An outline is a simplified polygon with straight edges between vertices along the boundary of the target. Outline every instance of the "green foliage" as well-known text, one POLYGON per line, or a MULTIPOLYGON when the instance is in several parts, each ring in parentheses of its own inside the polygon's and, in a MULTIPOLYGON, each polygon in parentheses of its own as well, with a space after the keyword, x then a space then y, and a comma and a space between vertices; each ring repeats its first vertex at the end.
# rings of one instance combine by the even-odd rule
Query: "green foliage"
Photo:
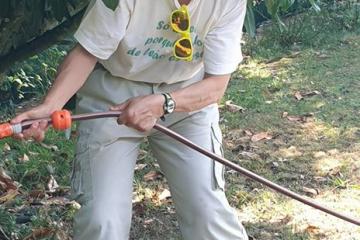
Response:
POLYGON ((9 0, 1 0, 0 17, 0 56, 4 56, 13 50, 33 39, 41 35, 45 32, 57 25, 87 6, 89 0, 9 0))
POLYGON ((9 17, 11 13, 11 11, 13 11, 16 7, 17 1, 9 0, 2 0, 1 4, 0 13, 0 18, 2 18, 9 17))
POLYGON ((247 12, 245 18, 244 24, 245 28, 251 37, 255 37, 256 25, 255 21, 255 17, 253 7, 253 0, 248 0, 247 3, 247 12))
POLYGON ((3 118, 13 113, 14 107, 14 103, 19 103, 25 100, 28 100, 32 98, 38 98, 44 95, 50 87, 55 76, 57 67, 73 44, 73 43, 65 45, 56 45, 34 56, 23 62, 17 63, 9 70, 4 80, 0 84, 0 90, 1 94, 0 99, 0 104, 1 108, 0 112, 3 118))
POLYGON ((356 0, 348 0, 350 1, 336 2, 328 3, 326 13, 329 19, 331 19, 331 24, 337 29, 349 31, 358 31, 360 28, 360 3, 356 0))
POLYGON ((268 12, 272 17, 278 24, 280 28, 280 30, 286 29, 286 25, 281 21, 279 14, 279 12, 286 12, 295 1, 293 0, 265 0, 265 4, 268 12))
POLYGON ((23 225, 19 226, 16 222, 16 218, 13 213, 11 213, 7 210, 5 206, 0 206, 0 239, 23 239, 24 236, 31 231, 30 227, 26 225, 23 225))
POLYGON ((103 0, 103 1, 106 6, 114 11, 118 5, 119 4, 119 0, 103 0))
POLYGON ((245 38, 247 43, 244 47, 244 53, 248 55, 254 55, 261 56, 264 58, 277 58, 279 54, 285 53, 289 51, 297 51, 304 47, 319 47, 325 45, 338 39, 338 36, 346 33, 347 32, 360 32, 360 5, 353 2, 335 2, 331 3, 323 3, 321 6, 322 10, 321 12, 311 11, 304 11, 295 15, 289 16, 282 21, 286 24, 286 29, 280 29, 276 24, 266 25, 262 26, 258 31, 259 35, 257 39, 245 38))
POLYGON ((10 236, 6 235, 12 232, 16 229, 16 225, 14 216, 7 211, 1 206, 0 207, 0 239, 6 238, 4 239, 9 239, 10 236), (1 238, 2 237, 4 238, 1 238))
MULTIPOLYGON (((33 10, 34 5, 40 4, 41 8, 40 10, 44 12, 47 19, 54 18, 59 21, 62 21, 66 17, 70 16, 70 10, 85 1, 82 0, 65 0, 67 1, 61 0, 2 0, 1 2, 0 15, 0 19, 5 18, 11 18, 18 9, 24 4, 25 8, 29 11, 33 10)), ((113 2, 112 0, 107 2, 113 2)), ((33 17, 38 17, 37 15, 33 17)))
MULTIPOLYGON (((255 8, 261 4, 265 3, 266 9, 268 13, 277 25, 280 31, 285 31, 287 28, 286 24, 282 20, 281 16, 286 14, 289 10, 297 1, 301 7, 303 0, 262 0, 258 1, 252 0, 248 0, 247 12, 244 25, 246 29, 250 36, 255 36, 255 18, 253 12, 255 8)), ((320 8, 315 0, 305 0, 305 2, 309 2, 311 4, 312 8, 319 12, 320 8)))
POLYGON ((58 21, 62 21, 64 18, 65 17, 70 15, 69 11, 66 4, 65 5, 63 0, 51 0, 53 1, 48 1, 48 3, 50 7, 50 12, 54 18, 58 21))

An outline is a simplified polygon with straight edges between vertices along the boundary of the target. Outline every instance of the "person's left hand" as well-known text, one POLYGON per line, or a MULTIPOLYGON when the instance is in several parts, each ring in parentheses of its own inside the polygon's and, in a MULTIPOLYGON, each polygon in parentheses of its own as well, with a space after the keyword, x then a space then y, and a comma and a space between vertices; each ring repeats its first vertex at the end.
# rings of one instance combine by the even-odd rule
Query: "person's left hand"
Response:
POLYGON ((129 127, 134 128, 139 131, 144 132, 151 130, 155 124, 157 120, 164 114, 163 109, 163 105, 165 98, 160 94, 153 94, 151 95, 141 96, 128 99, 127 101, 118 105, 111 107, 110 110, 115 111, 121 111, 122 113, 117 120, 119 124, 123 124, 129 127))

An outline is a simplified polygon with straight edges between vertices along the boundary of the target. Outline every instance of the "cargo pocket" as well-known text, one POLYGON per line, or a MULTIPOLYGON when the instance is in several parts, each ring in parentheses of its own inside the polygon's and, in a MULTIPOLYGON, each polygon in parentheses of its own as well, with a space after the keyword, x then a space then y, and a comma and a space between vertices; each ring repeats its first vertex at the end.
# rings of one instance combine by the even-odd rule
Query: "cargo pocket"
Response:
MULTIPOLYGON (((211 133, 212 147, 213 153, 214 153, 220 156, 223 156, 222 139, 221 131, 218 124, 216 123, 212 123, 211 128, 211 133)), ((225 186, 225 179, 224 175, 225 171, 224 165, 214 160, 213 161, 213 172, 215 188, 216 189, 221 188, 219 189, 224 190, 225 186)))
POLYGON ((81 205, 90 200, 92 195, 92 183, 90 161, 91 161, 90 156, 90 150, 88 141, 89 137, 89 131, 81 131, 77 146, 76 148, 75 157, 73 161, 72 171, 71 178, 71 198, 81 204, 81 205))

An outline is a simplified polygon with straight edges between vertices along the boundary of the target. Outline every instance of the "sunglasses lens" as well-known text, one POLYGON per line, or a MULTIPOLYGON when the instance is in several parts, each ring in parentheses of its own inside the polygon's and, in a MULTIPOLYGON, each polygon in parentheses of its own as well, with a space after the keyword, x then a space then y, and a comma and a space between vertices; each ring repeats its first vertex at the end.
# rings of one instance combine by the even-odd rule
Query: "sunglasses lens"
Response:
POLYGON ((172 25, 174 26, 175 30, 180 31, 184 31, 188 30, 189 26, 189 20, 188 16, 185 12, 181 11, 175 11, 172 15, 172 25))
POLYGON ((191 43, 189 39, 180 39, 175 45, 175 53, 177 57, 182 58, 187 58, 191 56, 192 54, 192 48, 191 43))

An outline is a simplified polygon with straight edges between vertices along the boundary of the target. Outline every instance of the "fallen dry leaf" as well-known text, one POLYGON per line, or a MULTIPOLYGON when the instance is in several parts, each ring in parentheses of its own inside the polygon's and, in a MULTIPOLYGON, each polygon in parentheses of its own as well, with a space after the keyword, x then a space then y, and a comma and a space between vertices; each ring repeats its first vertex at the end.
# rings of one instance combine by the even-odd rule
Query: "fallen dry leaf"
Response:
POLYGON ((288 112, 283 112, 282 117, 282 118, 286 118, 288 116, 288 112))
POLYGON ((0 182, 0 190, 5 190, 7 188, 7 184, 1 181, 0 182))
POLYGON ((29 151, 29 154, 32 156, 36 156, 40 154, 36 152, 35 152, 29 151))
POLYGON ((145 181, 151 181, 161 178, 161 176, 162 176, 160 172, 155 171, 151 171, 145 175, 144 178, 145 181))
POLYGON ((303 99, 303 98, 302 94, 298 91, 296 93, 295 91, 294 97, 299 101, 303 99))
POLYGON ((44 205, 46 205, 51 206, 49 205, 55 206, 53 205, 60 206, 64 206, 68 204, 69 204, 70 200, 68 198, 64 197, 53 197, 55 198, 50 198, 42 201, 40 202, 44 205))
POLYGON ((55 145, 48 145, 42 142, 40 142, 40 145, 45 148, 49 150, 56 151, 54 152, 59 151, 59 148, 55 145))
POLYGON ((48 187, 49 192, 55 192, 56 190, 59 186, 57 182, 53 176, 51 175, 50 174, 50 178, 47 184, 47 189, 48 187))
POLYGON ((9 144, 7 143, 5 143, 3 147, 4 152, 12 150, 11 149, 11 148, 9 144))
POLYGON ((325 54, 321 54, 317 56, 319 57, 317 58, 324 59, 329 58, 329 56, 325 54))
POLYGON ((15 198, 19 193, 17 190, 11 189, 10 190, 1 196, 0 197, 0 204, 6 203, 7 202, 15 198))
POLYGON ((279 167, 279 163, 275 161, 273 162, 272 163, 273 167, 278 168, 279 167))
POLYGON ((0 167, 0 182, 2 182, 1 186, 5 186, 3 185, 7 186, 4 188, 2 188, 6 191, 10 189, 16 190, 18 188, 16 183, 7 175, 4 169, 0 167))
POLYGON ((258 159, 261 157, 257 154, 252 152, 245 151, 243 151, 239 153, 238 156, 243 158, 254 159, 258 159))
POLYGON ((244 130, 244 133, 248 136, 252 136, 253 134, 254 133, 250 130, 244 130))
POLYGON ((72 239, 67 232, 61 229, 57 229, 57 231, 55 233, 54 239, 64 240, 68 240, 72 239))
POLYGON ((299 116, 286 116, 286 117, 289 121, 296 122, 300 122, 305 123, 311 121, 313 119, 314 115, 313 113, 309 113, 299 116))
POLYGON ((40 229, 36 229, 32 230, 32 233, 24 238, 23 240, 33 240, 42 239, 46 237, 50 237, 54 235, 55 233, 55 229, 47 228, 38 228, 40 229))
POLYGON ((313 195, 318 195, 319 191, 318 193, 318 190, 311 188, 303 187, 302 190, 306 193, 313 195))
POLYGON ((136 160, 140 161, 145 159, 148 155, 147 151, 143 150, 140 150, 138 157, 138 159, 136 160))
POLYGON ((226 109, 231 112, 244 112, 246 109, 238 105, 234 104, 233 104, 231 100, 229 100, 225 102, 226 109))
POLYGON ((304 119, 300 116, 287 116, 286 118, 290 121, 294 122, 299 121, 299 122, 303 120, 304 119))
POLYGON ((294 94, 294 97, 299 101, 305 98, 305 97, 309 97, 317 95, 318 95, 322 94, 318 91, 316 90, 313 91, 305 92, 296 91, 294 94))
POLYGON ((76 210, 79 210, 81 208, 81 204, 80 204, 74 200, 71 201, 66 204, 67 205, 76 210))
POLYGON ((146 219, 145 221, 144 219, 144 224, 147 225, 153 222, 155 220, 153 219, 146 219))
POLYGON ((28 162, 30 160, 27 154, 24 153, 22 157, 19 158, 19 160, 21 163, 28 162))
POLYGON ((171 194, 169 190, 168 189, 164 189, 160 195, 159 196, 159 200, 162 201, 163 200, 171 197, 171 194))
POLYGON ((289 215, 286 215, 285 217, 280 220, 280 224, 282 225, 286 225, 287 224, 294 219, 293 218, 293 217, 289 215))
POLYGON ((319 91, 315 90, 316 91, 312 91, 305 93, 301 94, 305 97, 309 97, 317 95, 320 95, 321 93, 319 91))
POLYGON ((36 190, 32 190, 29 194, 30 197, 35 198, 42 198, 46 197, 46 194, 44 190, 40 189, 34 189, 36 190))
POLYGON ((311 225, 310 225, 304 230, 307 232, 312 234, 316 234, 319 233, 320 229, 319 227, 311 225))
POLYGON ((327 180, 327 178, 320 176, 315 176, 314 179, 315 181, 320 182, 326 182, 327 180))
POLYGON ((145 168, 147 165, 148 164, 136 164, 135 168, 135 172, 137 170, 141 170, 145 168))
POLYGON ((273 138, 268 132, 260 132, 262 133, 258 133, 252 136, 251 139, 252 142, 257 142, 263 140, 269 140, 273 138))

